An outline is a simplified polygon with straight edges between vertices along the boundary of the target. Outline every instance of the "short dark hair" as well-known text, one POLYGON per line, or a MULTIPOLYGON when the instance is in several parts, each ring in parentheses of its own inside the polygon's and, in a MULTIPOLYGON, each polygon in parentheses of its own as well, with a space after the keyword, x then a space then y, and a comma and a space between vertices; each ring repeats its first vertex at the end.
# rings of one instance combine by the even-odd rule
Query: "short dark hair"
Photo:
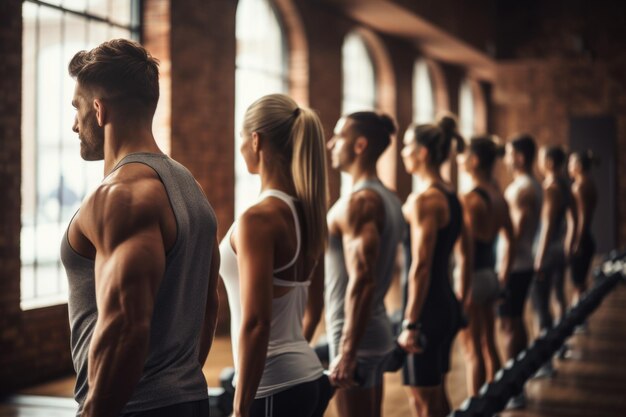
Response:
POLYGON ((566 157, 566 153, 562 147, 557 145, 558 146, 550 146, 546 147, 545 153, 545 157, 552 162, 554 170, 560 169, 563 165, 565 161, 566 157))
POLYGON ((484 171, 491 174, 497 158, 504 156, 504 147, 497 143, 493 136, 489 135, 479 135, 471 138, 469 146, 470 152, 478 158, 479 167, 484 171))
POLYGON ((155 109, 159 98, 159 81, 158 60, 152 57, 146 49, 135 41, 124 39, 114 39, 103 43, 88 51, 81 51, 75 54, 68 66, 69 74, 82 85, 99 87, 103 89, 113 98, 124 98, 136 100, 150 109, 155 109))
POLYGON ((523 156, 524 160, 524 165, 528 168, 532 166, 536 157, 537 149, 536 143, 534 139, 531 135, 527 134, 520 134, 511 138, 511 145, 514 151, 519 153, 523 156))
POLYGON ((598 165, 600 161, 598 157, 596 156, 594 152, 588 149, 584 151, 576 151, 571 154, 579 161, 581 168, 583 172, 588 172, 593 165, 598 165))
POLYGON ((391 137, 396 131, 396 127, 394 122, 391 117, 385 114, 381 114, 371 111, 362 111, 349 114, 347 118, 353 121, 350 128, 353 135, 366 137, 368 141, 369 156, 371 160, 376 161, 389 145, 391 142, 391 137))

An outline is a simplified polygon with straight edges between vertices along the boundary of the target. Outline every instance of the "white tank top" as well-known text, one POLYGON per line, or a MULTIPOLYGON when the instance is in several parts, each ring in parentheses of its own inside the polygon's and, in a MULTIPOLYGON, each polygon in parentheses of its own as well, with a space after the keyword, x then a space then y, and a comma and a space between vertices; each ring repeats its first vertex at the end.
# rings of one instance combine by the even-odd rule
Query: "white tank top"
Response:
MULTIPOLYGON (((273 285, 283 287, 293 287, 289 292, 277 298, 272 298, 272 311, 270 335, 264 371, 255 398, 261 398, 278 393, 295 385, 315 380, 322 375, 323 369, 319 359, 307 342, 303 335, 302 323, 307 302, 310 277, 305 281, 292 281, 282 280, 273 276, 273 285)), ((238 362, 239 334, 242 318, 240 295, 240 280, 236 254, 231 245, 231 236, 236 225, 235 221, 219 246, 221 259, 220 274, 225 285, 230 306, 232 350, 235 368, 238 362)), ((287 264, 273 270, 274 274, 286 270, 294 265, 298 258, 301 248, 301 232, 297 212, 292 197, 278 190, 266 190, 260 194, 257 203, 269 197, 277 198, 286 203, 292 212, 295 226, 297 246, 293 259, 287 264)), ((236 375, 232 383, 236 382, 236 375)))
MULTIPOLYGON (((532 188, 535 195, 536 206, 533 215, 535 222, 529 225, 525 234, 518 239, 515 246, 516 250, 515 256, 511 271, 518 272, 533 270, 534 266, 534 260, 539 236, 541 211, 543 195, 541 184, 532 176, 525 174, 516 177, 512 183, 506 188, 505 195, 509 204, 516 199, 522 189, 532 188)), ((504 239, 498 239, 498 257, 499 261, 504 257, 504 239)))

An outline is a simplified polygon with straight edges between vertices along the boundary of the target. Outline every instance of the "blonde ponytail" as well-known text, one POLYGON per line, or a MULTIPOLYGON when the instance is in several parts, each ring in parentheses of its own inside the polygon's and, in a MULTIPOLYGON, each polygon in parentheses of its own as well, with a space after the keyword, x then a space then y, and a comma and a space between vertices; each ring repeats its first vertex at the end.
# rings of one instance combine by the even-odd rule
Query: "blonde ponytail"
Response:
POLYGON ((243 130, 248 133, 257 132, 266 138, 282 157, 290 161, 292 175, 297 197, 302 204, 305 221, 306 250, 309 257, 316 258, 324 252, 328 234, 326 216, 328 200, 326 154, 325 143, 322 125, 316 113, 306 108, 299 108, 293 99, 283 94, 272 94, 260 98, 248 108, 244 117, 243 130))
POLYGON ((308 249, 310 257, 317 257, 325 250, 328 234, 326 218, 328 195, 326 172, 327 172, 325 141, 321 123, 317 115, 311 109, 301 108, 292 129, 292 156, 291 169, 297 196, 302 203, 306 221, 306 234, 308 241, 308 249))

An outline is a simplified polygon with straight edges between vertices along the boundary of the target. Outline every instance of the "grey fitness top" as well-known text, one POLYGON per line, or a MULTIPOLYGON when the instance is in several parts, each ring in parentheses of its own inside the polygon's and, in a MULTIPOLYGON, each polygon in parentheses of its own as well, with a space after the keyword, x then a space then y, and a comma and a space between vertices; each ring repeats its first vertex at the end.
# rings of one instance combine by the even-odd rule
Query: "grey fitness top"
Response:
MULTIPOLYGON (((395 263, 398 246, 401 242, 406 225, 401 208, 401 203, 396 195, 377 180, 363 180, 353 186, 352 193, 365 189, 374 190, 381 198, 385 209, 384 225, 380 241, 380 251, 376 271, 376 285, 373 297, 371 314, 366 328, 357 350, 357 355, 361 357, 384 355, 393 348, 393 337, 391 327, 384 304, 384 298, 389 288, 395 263)), ((338 350, 344 324, 344 311, 346 291, 348 282, 348 275, 345 262, 342 239, 341 235, 330 235, 329 244, 325 257, 325 291, 326 327, 330 350, 331 360, 338 355, 338 350)), ((335 212, 345 213, 348 207, 350 196, 346 196, 337 201, 328 214, 330 219, 335 212)))
MULTIPOLYGON (((115 169, 129 163, 140 163, 150 166, 159 176, 167 193, 176 219, 177 235, 175 244, 167 254, 165 272, 157 294, 151 323, 149 349, 145 362, 142 377, 122 413, 142 411, 207 398, 207 387, 198 358, 199 340, 204 319, 212 251, 216 236, 217 223, 215 215, 205 196, 189 171, 179 163, 162 154, 137 153, 128 155, 117 164, 115 169)), ((71 351, 77 378, 74 397, 79 404, 79 416, 88 391, 87 377, 88 352, 98 313, 96 304, 95 289, 94 260, 80 256, 69 244, 66 231, 61 246, 61 258, 67 273, 69 284, 69 315, 71 330, 71 351)))

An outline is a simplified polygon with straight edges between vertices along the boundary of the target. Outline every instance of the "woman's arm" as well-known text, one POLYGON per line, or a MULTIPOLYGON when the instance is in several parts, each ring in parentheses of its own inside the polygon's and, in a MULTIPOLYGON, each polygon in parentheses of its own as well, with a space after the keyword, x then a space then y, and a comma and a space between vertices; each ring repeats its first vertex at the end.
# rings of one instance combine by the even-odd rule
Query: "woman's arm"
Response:
POLYGON ((238 417, 244 417, 249 415, 250 407, 254 399, 264 368, 270 333, 271 322, 273 290, 272 278, 275 242, 274 231, 269 216, 251 208, 241 217, 237 227, 236 242, 238 266, 240 275, 240 296, 242 316, 242 321, 239 333, 239 340, 238 361, 236 365, 237 377, 234 404, 234 415, 238 417))
MULTIPOLYGON (((410 323, 418 323, 430 284, 430 274, 436 241, 442 210, 440 196, 433 191, 425 193, 416 198, 414 208, 409 219, 411 234, 411 242, 412 262, 409 270, 407 306, 403 318, 410 323)), ((419 330, 411 329, 404 329, 398 339, 398 344, 409 353, 418 353, 422 350, 417 344, 419 330)))

